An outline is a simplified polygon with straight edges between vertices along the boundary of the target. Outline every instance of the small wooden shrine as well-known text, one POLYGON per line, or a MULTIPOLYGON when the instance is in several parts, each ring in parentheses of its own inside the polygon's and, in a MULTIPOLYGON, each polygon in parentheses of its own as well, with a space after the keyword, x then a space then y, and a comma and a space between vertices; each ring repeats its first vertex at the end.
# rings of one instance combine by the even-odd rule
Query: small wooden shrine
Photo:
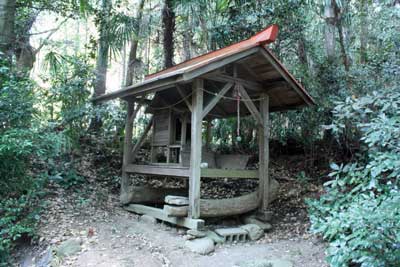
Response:
POLYGON ((194 229, 201 228, 204 224, 204 218, 222 216, 237 215, 256 209, 266 211, 277 182, 269 178, 269 112, 282 111, 315 104, 313 99, 266 46, 276 39, 278 28, 275 24, 248 39, 218 50, 194 58, 172 67, 148 76, 141 83, 98 97, 93 101, 100 102, 120 98, 128 102, 128 112, 126 120, 124 150, 121 186, 121 202, 126 205, 126 209, 141 214, 147 214, 167 222, 194 229), (216 118, 224 118, 236 116, 252 116, 258 126, 259 146, 259 170, 250 170, 243 168, 248 159, 245 155, 218 155, 208 149, 210 137, 210 121, 216 118), (201 177, 222 178, 237 178, 259 179, 258 190, 250 194, 230 199, 200 199, 201 177), (188 188, 181 190, 131 186, 130 173, 177 177, 190 180, 188 188), (153 115, 141 138, 133 146, 132 137, 133 122, 139 108, 147 105, 146 111, 153 115), (135 159, 140 148, 148 137, 151 132, 151 160, 145 164, 135 164, 135 159), (203 121, 206 126, 204 130, 206 136, 205 146, 202 141, 203 121), (162 210, 148 204, 165 204, 162 210))

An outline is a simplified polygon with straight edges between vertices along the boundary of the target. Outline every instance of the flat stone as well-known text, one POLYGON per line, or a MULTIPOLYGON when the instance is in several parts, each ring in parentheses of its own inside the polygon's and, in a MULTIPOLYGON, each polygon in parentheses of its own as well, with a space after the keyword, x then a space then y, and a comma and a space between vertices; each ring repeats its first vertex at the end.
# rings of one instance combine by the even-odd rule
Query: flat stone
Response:
POLYGON ((164 198, 165 203, 173 205, 182 206, 189 205, 189 201, 188 197, 179 196, 174 196, 169 195, 164 198))
POLYGON ((55 250, 56 254, 60 257, 70 256, 75 254, 81 251, 81 244, 80 240, 76 239, 70 239, 61 243, 55 250))
POLYGON ((53 259, 52 249, 48 249, 38 260, 35 266, 40 267, 46 267, 51 266, 51 263, 53 259))
POLYGON ((187 231, 187 234, 193 236, 197 238, 205 237, 206 236, 206 232, 201 231, 192 229, 191 229, 187 231))
POLYGON ((232 228, 223 228, 215 229, 215 231, 218 235, 222 236, 235 235, 247 234, 247 232, 239 227, 236 227, 232 228))
POLYGON ((256 260, 246 261, 239 264, 238 265, 238 266, 243 267, 293 267, 293 263, 287 260, 279 259, 254 259, 256 260))
POLYGON ((273 267, 271 262, 266 259, 256 259, 254 260, 242 262, 237 265, 240 267, 273 267))
POLYGON ((206 255, 214 251, 215 248, 213 240, 207 237, 203 237, 203 238, 196 239, 188 241, 185 242, 186 247, 191 251, 202 255, 206 255))
POLYGON ((239 227, 247 232, 250 239, 250 240, 254 241, 260 239, 264 234, 264 230, 259 226, 255 224, 248 224, 241 226, 242 227, 239 227))
POLYGON ((147 224, 155 224, 157 223, 157 219, 151 216, 147 215, 142 215, 141 217, 140 215, 139 221, 147 224))
POLYGON ((272 225, 268 223, 265 223, 259 220, 254 217, 250 216, 251 217, 245 217, 243 221, 244 223, 249 224, 255 224, 262 228, 265 231, 271 230, 272 229, 272 225))
POLYGON ((294 266, 292 262, 287 260, 279 259, 272 259, 274 260, 270 260, 270 262, 272 265, 272 267, 292 267, 294 266))
POLYGON ((209 230, 206 232, 206 236, 214 241, 214 243, 219 244, 225 243, 224 242, 224 238, 215 233, 214 231, 209 230))

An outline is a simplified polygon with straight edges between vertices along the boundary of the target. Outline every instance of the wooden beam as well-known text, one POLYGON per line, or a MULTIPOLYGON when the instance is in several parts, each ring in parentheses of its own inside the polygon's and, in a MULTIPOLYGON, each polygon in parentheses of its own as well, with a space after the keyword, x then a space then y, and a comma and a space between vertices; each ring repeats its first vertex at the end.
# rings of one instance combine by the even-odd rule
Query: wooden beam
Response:
POLYGON ((153 125, 153 117, 151 117, 151 118, 147 125, 146 126, 142 135, 135 145, 134 146, 131 153, 131 162, 128 163, 130 163, 135 160, 136 155, 140 148, 143 144, 146 139, 148 132, 149 132, 153 125))
POLYGON ((263 56, 268 59, 268 60, 281 75, 291 86, 298 94, 308 105, 312 105, 314 104, 312 98, 311 101, 293 80, 295 78, 290 77, 290 75, 285 71, 281 67, 273 56, 264 48, 263 48, 259 50, 263 56))
POLYGON ((183 74, 183 79, 184 81, 188 81, 198 77, 209 72, 210 72, 227 65, 231 63, 254 54, 258 52, 261 49, 257 46, 258 47, 251 48, 238 53, 232 54, 234 55, 229 55, 221 59, 217 57, 210 61, 202 67, 197 68, 191 71, 188 71, 183 74))
POLYGON ((219 101, 229 90, 233 85, 234 84, 230 82, 226 84, 208 104, 204 109, 202 112, 201 116, 202 120, 215 106, 219 101))
POLYGON ((134 186, 129 188, 129 190, 124 194, 120 196, 120 202, 123 204, 164 204, 164 198, 169 195, 182 196, 187 196, 187 188, 156 188, 144 186, 134 186))
POLYGON ((247 80, 230 76, 225 74, 214 74, 210 73, 212 74, 207 74, 203 76, 206 79, 221 82, 229 82, 241 84, 245 87, 251 90, 259 91, 263 91, 265 88, 265 86, 258 82, 252 81, 247 80))
POLYGON ((201 170, 201 177, 214 178, 237 178, 254 179, 259 178, 259 171, 257 170, 242 170, 224 169, 204 168, 202 169, 201 170))
POLYGON ((244 100, 245 101, 243 101, 246 106, 255 119, 257 123, 257 124, 262 125, 262 118, 257 108, 247 93, 243 86, 239 84, 238 86, 241 96, 244 100))
MULTIPOLYGON (((123 88, 114 92, 103 95, 92 99, 93 102, 97 104, 98 103, 105 102, 113 99, 120 98, 124 98, 145 95, 151 93, 153 93, 173 87, 173 85, 183 80, 181 77, 175 77, 179 75, 175 75, 175 76, 159 80, 153 80, 145 81, 141 83, 131 86, 123 88)), ((128 99, 124 99, 128 101, 128 99)))
POLYGON ((170 217, 161 209, 156 208, 138 204, 131 204, 129 205, 124 207, 126 210, 140 214, 144 214, 149 215, 158 219, 164 221, 184 227, 191 229, 193 229, 200 230, 204 228, 204 220, 199 219, 195 219, 183 217, 183 218, 174 217, 170 217))
POLYGON ((192 106, 190 102, 189 103, 188 95, 186 95, 182 87, 178 84, 176 86, 178 92, 183 99, 187 106, 190 111, 192 111, 192 106))
POLYGON ((153 175, 161 175, 179 177, 189 177, 189 168, 185 167, 178 166, 174 166, 174 167, 170 165, 165 166, 159 165, 161 166, 147 165, 128 164, 124 169, 125 172, 132 173, 146 174, 153 175))
POLYGON ((200 170, 202 147, 202 122, 203 100, 203 94, 204 80, 200 79, 196 79, 193 81, 192 98, 192 103, 191 130, 191 143, 190 166, 189 191, 189 218, 196 219, 200 218, 200 188, 201 168, 200 170))
MULTIPOLYGON (((134 106, 134 102, 129 100, 127 109, 127 115, 125 125, 125 135, 124 139, 123 156, 123 164, 121 181, 120 190, 120 194, 121 196, 127 192, 129 187, 129 177, 128 173, 124 170, 126 166, 130 163, 131 159, 132 141, 132 135, 134 115, 135 113, 134 106)), ((136 109, 136 113, 137 111, 139 109, 136 109)))
POLYGON ((269 98, 267 94, 263 94, 260 102, 260 106, 262 117, 262 125, 259 131, 259 179, 259 189, 260 195, 259 195, 261 206, 261 210, 265 212, 268 207, 268 203, 270 191, 269 166, 269 134, 270 129, 269 112, 269 98))

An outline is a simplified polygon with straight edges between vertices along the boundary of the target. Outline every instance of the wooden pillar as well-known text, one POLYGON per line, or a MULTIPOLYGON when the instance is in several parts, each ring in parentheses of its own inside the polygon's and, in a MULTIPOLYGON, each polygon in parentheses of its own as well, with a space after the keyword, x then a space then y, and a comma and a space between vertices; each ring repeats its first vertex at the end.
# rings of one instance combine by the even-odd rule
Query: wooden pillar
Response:
POLYGON ((126 122, 125 123, 125 134, 123 150, 123 164, 122 168, 121 187, 121 196, 129 190, 129 176, 127 172, 125 171, 125 167, 131 162, 132 140, 133 120, 134 122, 135 114, 134 107, 134 103, 131 99, 128 102, 126 122))
POLYGON ((265 211, 268 207, 269 191, 270 184, 269 175, 269 130, 269 98, 267 94, 262 94, 260 102, 260 111, 262 119, 262 126, 259 127, 259 178, 260 196, 261 211, 265 211))
POLYGON ((189 189, 189 217, 193 219, 198 219, 200 216, 200 179, 201 173, 200 166, 201 162, 202 142, 202 121, 203 99, 203 91, 204 81, 201 79, 197 79, 193 81, 192 90, 193 90, 192 97, 192 105, 191 128, 191 143, 190 166, 189 189))

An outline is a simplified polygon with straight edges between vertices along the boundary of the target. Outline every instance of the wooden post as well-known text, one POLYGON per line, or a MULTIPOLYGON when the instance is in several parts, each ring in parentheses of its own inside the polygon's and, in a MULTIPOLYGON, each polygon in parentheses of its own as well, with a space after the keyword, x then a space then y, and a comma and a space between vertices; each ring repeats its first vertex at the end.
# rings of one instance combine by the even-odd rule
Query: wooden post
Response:
POLYGON ((189 217, 193 219, 198 219, 200 216, 200 181, 201 171, 200 166, 201 162, 202 140, 202 120, 203 98, 203 91, 204 81, 201 79, 195 79, 193 82, 192 106, 191 127, 191 143, 190 166, 189 189, 189 217))
POLYGON ((265 211, 267 209, 268 205, 270 181, 269 180, 269 130, 269 98, 267 94, 262 94, 260 102, 260 111, 262 119, 262 126, 259 127, 259 179, 260 195, 261 211, 265 211))
POLYGON ((125 170, 126 166, 131 162, 132 141, 132 137, 133 123, 135 117, 134 114, 135 113, 134 108, 134 103, 131 99, 128 102, 126 122, 125 123, 125 134, 123 152, 123 164, 122 169, 121 186, 120 190, 121 196, 128 192, 129 188, 129 175, 125 170))

